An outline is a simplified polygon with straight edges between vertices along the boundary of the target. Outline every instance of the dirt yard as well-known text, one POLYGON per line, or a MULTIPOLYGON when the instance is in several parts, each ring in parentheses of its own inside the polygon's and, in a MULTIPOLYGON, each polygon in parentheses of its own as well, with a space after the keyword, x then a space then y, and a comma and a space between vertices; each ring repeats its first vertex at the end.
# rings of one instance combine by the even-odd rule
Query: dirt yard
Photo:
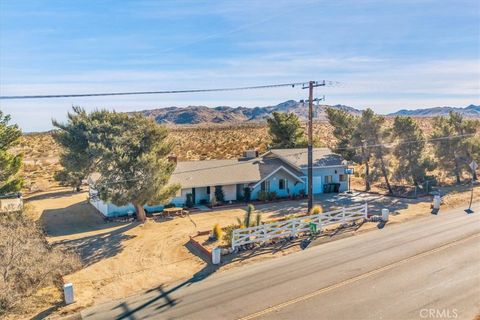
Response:
MULTIPOLYGON (((59 314, 70 313, 88 306, 131 295, 139 291, 188 279, 205 271, 212 267, 191 251, 188 241, 190 235, 195 235, 199 231, 211 230, 215 223, 219 223, 222 227, 235 223, 237 217, 242 218, 245 212, 242 208, 237 208, 195 213, 188 218, 174 218, 162 221, 148 220, 146 224, 130 223, 106 223, 100 215, 87 201, 87 193, 73 193, 65 189, 59 189, 30 197, 27 202, 34 207, 35 219, 42 223, 47 233, 47 240, 54 245, 61 245, 78 252, 84 264, 82 269, 65 277, 65 282, 72 282, 75 288, 76 302, 68 307, 61 307, 61 292, 44 291, 42 295, 49 298, 38 304, 34 311, 43 317, 52 312, 59 314), (52 304, 57 306, 48 309, 52 304)), ((338 204, 347 206, 369 201, 369 213, 379 213, 382 207, 389 206, 394 213, 389 223, 400 222, 430 213, 430 199, 416 200, 392 198, 372 194, 356 193, 352 196, 342 196, 323 195, 315 200, 325 211, 335 208, 338 204)), ((220 269, 228 269, 240 264, 252 263, 261 259, 271 258, 300 250, 299 242, 287 244, 253 253, 245 253, 229 258, 228 263, 220 269)), ((305 212, 306 200, 256 205, 257 211, 262 213, 263 221, 274 219, 287 215, 305 212)), ((469 193, 466 192, 445 197, 445 206, 456 206, 469 200, 469 193)), ((348 231, 353 234, 376 228, 376 223, 366 223, 358 229, 348 231)), ((476 187, 474 199, 480 199, 480 187, 476 187)))

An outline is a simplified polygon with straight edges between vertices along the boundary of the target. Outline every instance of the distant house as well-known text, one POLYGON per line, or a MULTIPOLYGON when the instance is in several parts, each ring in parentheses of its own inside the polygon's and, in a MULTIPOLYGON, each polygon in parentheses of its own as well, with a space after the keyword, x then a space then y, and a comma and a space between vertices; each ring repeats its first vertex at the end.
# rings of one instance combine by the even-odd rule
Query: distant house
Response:
MULTIPOLYGON (((185 206, 187 199, 187 195, 191 194, 192 201, 196 204, 210 203, 215 196, 215 190, 219 188, 223 191, 225 202, 243 201, 246 188, 250 190, 250 200, 260 199, 262 195, 274 193, 276 198, 283 198, 307 193, 307 166, 308 162, 306 149, 273 149, 261 155, 253 150, 244 151, 244 157, 239 159, 221 160, 187 161, 179 161, 169 182, 181 184, 181 188, 171 202, 178 206, 185 206)), ((347 176, 345 175, 346 163, 340 155, 334 154, 327 148, 314 148, 313 155, 313 193, 318 194, 328 190, 340 192, 347 190, 347 176)), ((91 197, 91 203, 106 216, 112 216, 134 212, 133 206, 118 207, 91 197)), ((161 210, 161 206, 146 207, 147 211, 161 210)), ((177 161, 172 156, 171 161, 177 161)), ((90 191, 95 193, 95 189, 90 191)))

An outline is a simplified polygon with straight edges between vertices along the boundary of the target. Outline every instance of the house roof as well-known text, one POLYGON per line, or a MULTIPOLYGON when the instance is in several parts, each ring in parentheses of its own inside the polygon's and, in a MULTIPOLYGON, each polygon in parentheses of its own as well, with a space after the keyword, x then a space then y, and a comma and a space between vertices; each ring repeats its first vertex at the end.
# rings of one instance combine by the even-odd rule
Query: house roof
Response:
POLYGON ((239 184, 246 183, 252 183, 260 181, 282 166, 292 174, 298 177, 303 174, 277 158, 255 158, 248 160, 239 160, 235 159, 229 160, 217 160, 195 161, 178 162, 175 171, 172 175, 170 181, 172 183, 179 183, 184 188, 221 185, 239 184))
MULTIPOLYGON (((178 183, 184 188, 201 187, 221 185, 244 184, 257 184, 267 177, 280 169, 285 171, 289 174, 298 179, 304 175, 300 170, 306 167, 308 162, 306 148, 298 149, 273 149, 261 156, 250 160, 241 160, 235 159, 223 160, 179 161, 170 179, 169 183, 178 183)), ((323 166, 337 166, 343 164, 343 159, 340 155, 334 154, 327 148, 314 148, 313 153, 314 167, 323 166)), ((89 184, 93 183, 101 176, 97 173, 93 173, 88 179, 89 184)))
MULTIPOLYGON (((306 148, 297 148, 293 149, 273 149, 269 151, 269 153, 280 158, 284 160, 288 163, 300 169, 307 167, 308 163, 308 156, 306 148)), ((313 167, 332 166, 338 166, 342 165, 344 160, 342 156, 335 154, 328 148, 313 148, 313 167)))

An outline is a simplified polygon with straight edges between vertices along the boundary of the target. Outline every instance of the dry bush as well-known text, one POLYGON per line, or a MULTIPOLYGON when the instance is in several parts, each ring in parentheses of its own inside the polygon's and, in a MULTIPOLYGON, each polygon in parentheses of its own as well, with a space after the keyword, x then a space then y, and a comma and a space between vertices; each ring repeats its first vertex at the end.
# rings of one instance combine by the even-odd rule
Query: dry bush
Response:
POLYGON ((48 244, 40 227, 32 220, 27 217, 27 213, 13 213, 0 213, 0 258, 0 316, 9 312, 21 313, 28 310, 22 310, 22 302, 42 288, 53 285, 62 286, 62 276, 80 267, 79 259, 75 254, 66 252, 60 248, 53 248, 48 244))

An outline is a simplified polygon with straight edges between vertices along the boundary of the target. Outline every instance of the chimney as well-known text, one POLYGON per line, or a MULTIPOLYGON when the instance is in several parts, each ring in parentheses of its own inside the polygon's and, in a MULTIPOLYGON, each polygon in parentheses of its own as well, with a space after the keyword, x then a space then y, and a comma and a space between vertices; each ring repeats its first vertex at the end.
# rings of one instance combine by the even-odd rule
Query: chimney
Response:
POLYGON ((177 164, 177 156, 174 154, 170 154, 167 158, 169 162, 171 162, 177 164))
POLYGON ((253 159, 257 157, 258 157, 258 151, 254 149, 250 149, 252 150, 244 150, 243 153, 243 157, 238 160, 246 160, 253 159))

